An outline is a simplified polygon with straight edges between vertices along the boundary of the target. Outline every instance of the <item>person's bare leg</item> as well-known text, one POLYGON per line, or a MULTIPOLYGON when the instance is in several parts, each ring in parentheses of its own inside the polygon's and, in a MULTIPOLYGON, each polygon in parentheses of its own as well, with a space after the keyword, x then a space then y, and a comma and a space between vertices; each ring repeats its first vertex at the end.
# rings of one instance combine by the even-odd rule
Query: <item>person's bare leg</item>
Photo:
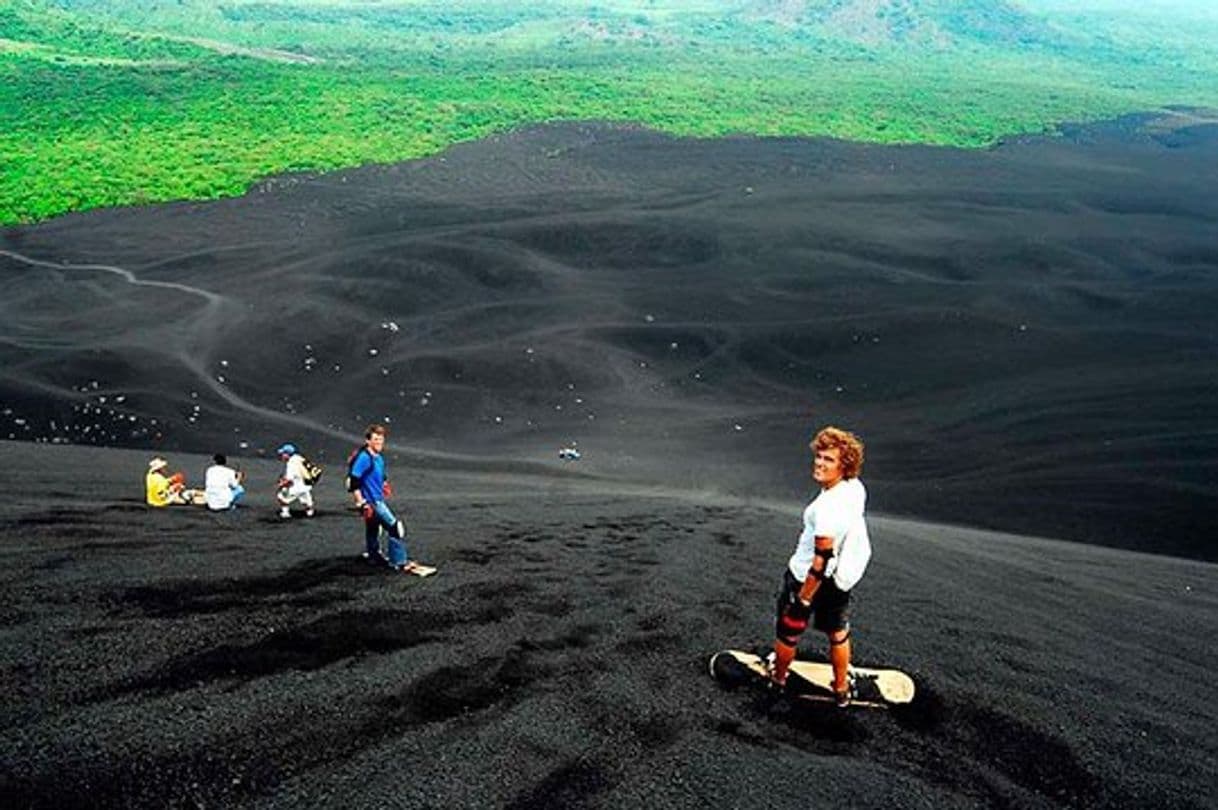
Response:
POLYGON ((833 690, 838 697, 839 704, 843 702, 841 696, 846 695, 847 702, 850 688, 849 679, 849 669, 851 658, 850 630, 846 629, 832 632, 828 634, 830 647, 830 659, 833 671, 833 690))
POLYGON ((796 655, 797 647, 776 638, 774 645, 773 659, 770 666, 770 678, 777 686, 784 686, 786 682, 789 668, 796 655))

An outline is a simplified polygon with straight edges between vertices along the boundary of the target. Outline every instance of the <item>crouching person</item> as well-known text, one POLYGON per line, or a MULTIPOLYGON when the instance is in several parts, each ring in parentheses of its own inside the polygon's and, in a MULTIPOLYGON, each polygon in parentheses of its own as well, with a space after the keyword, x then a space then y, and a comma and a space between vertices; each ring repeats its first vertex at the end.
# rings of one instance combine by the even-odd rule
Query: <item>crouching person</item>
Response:
POLYGON ((286 443, 277 449, 278 456, 285 464, 285 470, 278 483, 277 499, 280 506, 280 518, 287 519, 292 516, 290 507, 292 503, 297 502, 304 507, 306 516, 313 517, 315 513, 312 486, 308 481, 305 459, 292 443, 286 443))

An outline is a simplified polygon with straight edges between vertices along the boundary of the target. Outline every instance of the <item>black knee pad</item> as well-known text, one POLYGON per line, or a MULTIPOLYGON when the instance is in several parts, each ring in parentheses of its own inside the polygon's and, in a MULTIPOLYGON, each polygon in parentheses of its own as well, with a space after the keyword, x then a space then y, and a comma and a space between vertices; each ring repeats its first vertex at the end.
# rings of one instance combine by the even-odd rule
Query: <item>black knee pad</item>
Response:
POLYGON ((848 626, 845 630, 845 635, 839 640, 834 640, 834 639, 831 633, 829 637, 829 642, 830 646, 839 646, 848 642, 850 639, 851 632, 848 626))
POLYGON ((807 627, 810 619, 811 609, 809 605, 805 605, 797 599, 787 605, 780 611, 776 621, 775 635, 778 639, 792 646, 796 646, 800 638, 807 627))

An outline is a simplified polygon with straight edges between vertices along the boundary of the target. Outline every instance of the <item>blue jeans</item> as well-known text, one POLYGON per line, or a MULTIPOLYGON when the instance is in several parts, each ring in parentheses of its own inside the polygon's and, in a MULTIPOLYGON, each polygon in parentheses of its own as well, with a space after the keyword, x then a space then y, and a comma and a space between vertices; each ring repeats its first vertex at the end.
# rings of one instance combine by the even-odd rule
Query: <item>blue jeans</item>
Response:
POLYGON ((389 538, 387 545, 389 563, 395 567, 407 564, 408 558, 406 542, 406 528, 404 522, 400 521, 384 501, 377 501, 370 504, 372 508, 372 515, 365 515, 365 534, 366 550, 370 558, 380 555, 379 532, 383 526, 389 538))

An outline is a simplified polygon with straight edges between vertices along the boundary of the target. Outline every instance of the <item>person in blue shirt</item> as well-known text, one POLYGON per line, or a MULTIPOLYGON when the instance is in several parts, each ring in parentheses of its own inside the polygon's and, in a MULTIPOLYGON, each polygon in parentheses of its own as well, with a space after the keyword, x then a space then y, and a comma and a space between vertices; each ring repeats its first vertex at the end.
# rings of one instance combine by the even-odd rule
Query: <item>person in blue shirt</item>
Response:
POLYGON ((381 424, 371 424, 365 432, 365 445, 355 455, 349 469, 351 481, 356 487, 354 491, 357 506, 361 509, 365 525, 365 556, 373 561, 385 561, 396 571, 422 576, 433 574, 437 569, 409 559, 406 544, 406 525, 396 516, 386 502, 393 493, 386 476, 386 466, 383 452, 388 430, 381 424), (379 537, 382 527, 390 537, 387 544, 388 558, 381 553, 379 537))

